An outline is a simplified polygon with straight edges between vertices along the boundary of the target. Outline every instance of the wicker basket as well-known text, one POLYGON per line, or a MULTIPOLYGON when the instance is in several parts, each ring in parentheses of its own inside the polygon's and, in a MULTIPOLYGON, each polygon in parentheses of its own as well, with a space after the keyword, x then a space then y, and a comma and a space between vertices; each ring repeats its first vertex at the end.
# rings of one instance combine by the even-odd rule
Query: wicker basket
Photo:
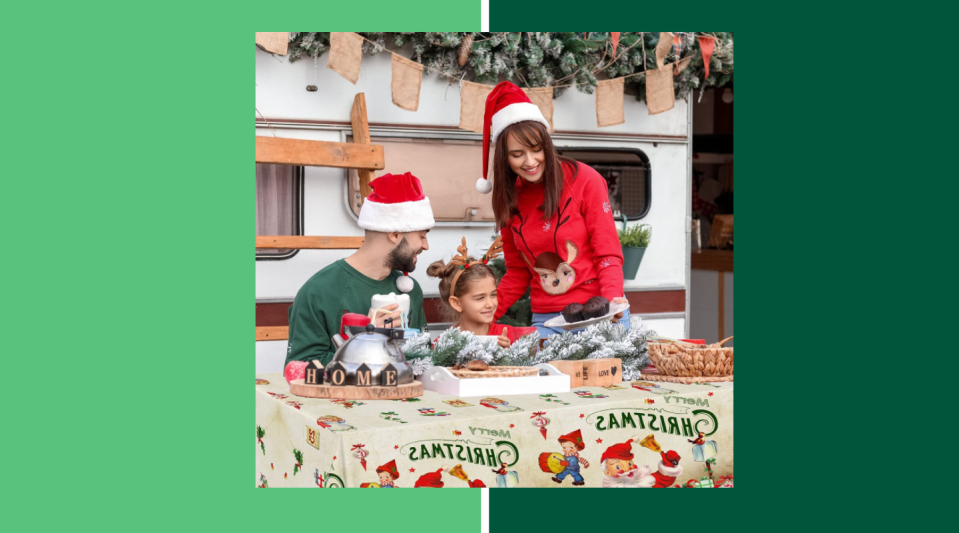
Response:
POLYGON ((659 373, 666 376, 685 377, 724 377, 733 375, 733 348, 721 346, 733 338, 733 336, 710 346, 700 345, 688 345, 657 343, 649 343, 649 356, 659 373))
POLYGON ((448 369, 451 374, 460 379, 479 378, 493 378, 514 377, 535 376, 539 374, 539 368, 519 366, 492 366, 488 370, 480 371, 473 371, 465 369, 461 369, 455 370, 451 368, 448 369))

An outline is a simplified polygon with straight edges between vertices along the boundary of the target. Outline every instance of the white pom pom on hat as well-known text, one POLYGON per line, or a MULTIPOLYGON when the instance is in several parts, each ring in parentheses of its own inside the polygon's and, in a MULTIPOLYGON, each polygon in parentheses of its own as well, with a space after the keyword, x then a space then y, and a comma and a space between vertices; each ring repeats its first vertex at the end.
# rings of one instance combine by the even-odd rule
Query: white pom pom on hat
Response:
POLYGON ((477 191, 483 194, 487 194, 491 192, 492 188, 492 183, 488 179, 484 178, 479 178, 476 182, 476 187, 477 191))
POLYGON ((409 293, 414 287, 414 283, 412 279, 408 276, 408 272, 403 272, 404 275, 397 278, 396 283, 397 289, 404 293, 409 293))

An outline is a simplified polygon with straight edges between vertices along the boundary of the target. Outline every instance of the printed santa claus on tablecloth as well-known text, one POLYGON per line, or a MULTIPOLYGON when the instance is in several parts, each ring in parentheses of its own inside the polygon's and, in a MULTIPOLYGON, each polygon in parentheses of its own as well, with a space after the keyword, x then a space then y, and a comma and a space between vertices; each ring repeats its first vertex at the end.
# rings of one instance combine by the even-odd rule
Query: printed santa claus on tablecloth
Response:
POLYGON ((657 481, 653 486, 655 488, 667 488, 673 486, 676 478, 682 474, 683 468, 678 464, 681 458, 676 451, 671 450, 667 452, 660 452, 662 460, 659 462, 657 472, 653 472, 652 475, 657 481))
POLYGON ((421 476, 415 483, 414 488, 441 488, 445 485, 442 479, 442 474, 446 469, 445 465, 434 472, 429 472, 421 476))
POLYGON ((631 449, 632 442, 640 442, 640 437, 636 436, 623 443, 618 443, 611 446, 602 454, 601 463, 604 476, 603 487, 618 488, 628 488, 632 487, 645 488, 652 488, 657 480, 651 473, 652 469, 645 465, 636 465, 633 461, 634 455, 631 449))

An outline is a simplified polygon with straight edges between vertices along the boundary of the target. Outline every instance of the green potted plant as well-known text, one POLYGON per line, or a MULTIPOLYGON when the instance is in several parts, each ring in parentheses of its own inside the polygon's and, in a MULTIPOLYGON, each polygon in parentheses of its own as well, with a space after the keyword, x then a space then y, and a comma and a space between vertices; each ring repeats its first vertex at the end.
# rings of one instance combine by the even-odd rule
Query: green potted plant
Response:
POLYGON ((627 221, 624 216, 623 223, 623 229, 619 231, 619 239, 621 244, 624 259, 623 266, 624 278, 630 280, 634 279, 637 273, 646 250, 649 244, 651 236, 651 226, 648 224, 642 224, 631 227, 627 227, 627 221))

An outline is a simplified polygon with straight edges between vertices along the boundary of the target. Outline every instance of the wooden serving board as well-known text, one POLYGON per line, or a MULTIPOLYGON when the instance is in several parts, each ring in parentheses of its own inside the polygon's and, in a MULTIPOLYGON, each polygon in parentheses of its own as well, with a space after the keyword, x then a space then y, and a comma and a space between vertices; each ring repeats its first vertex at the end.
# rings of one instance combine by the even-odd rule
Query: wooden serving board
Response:
POLYGON ((304 397, 356 400, 383 400, 402 399, 422 396, 424 389, 423 384, 417 381, 392 387, 371 386, 367 387, 322 385, 306 385, 303 379, 298 379, 290 382, 290 390, 293 395, 304 397))

